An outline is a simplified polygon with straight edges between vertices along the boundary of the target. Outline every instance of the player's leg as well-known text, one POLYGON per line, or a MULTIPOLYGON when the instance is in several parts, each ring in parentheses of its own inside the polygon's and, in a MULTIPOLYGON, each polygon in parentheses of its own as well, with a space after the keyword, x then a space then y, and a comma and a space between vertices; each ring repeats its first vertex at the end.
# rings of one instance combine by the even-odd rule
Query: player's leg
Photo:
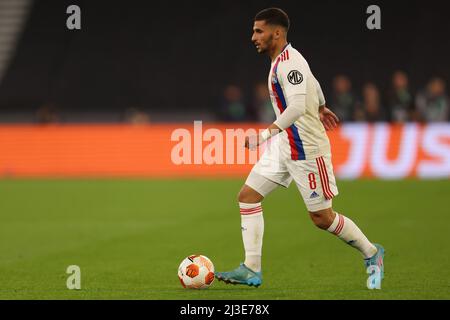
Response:
POLYGON ((253 271, 260 272, 261 270, 261 265, 262 245, 264 229, 264 223, 262 205, 261 203, 264 198, 264 196, 246 184, 244 184, 238 195, 238 200, 240 209, 241 221, 241 229, 243 242, 245 253, 245 259, 244 264, 253 271))
POLYGON ((309 212, 311 218, 315 225, 321 229, 326 230, 342 240, 346 243, 360 251, 364 258, 364 259, 368 259, 372 257, 377 253, 377 249, 375 245, 371 243, 357 225, 349 218, 341 214, 335 212, 331 207, 319 210, 320 208, 309 208, 309 212), (315 211, 310 211, 311 210, 317 210, 315 211))
POLYGON ((258 286, 262 283, 261 262, 264 227, 263 211, 261 203, 263 199, 280 185, 288 187, 292 179, 289 174, 285 165, 280 159, 276 142, 272 144, 271 149, 267 149, 263 156, 253 168, 244 185, 239 192, 238 199, 241 216, 241 226, 242 236, 245 252, 245 262, 240 265, 237 269, 229 272, 217 272, 215 277, 228 283, 251 285, 258 286))
POLYGON ((312 220, 316 226, 335 235, 345 242, 361 252, 365 260, 366 264, 384 251, 380 245, 381 252, 375 244, 371 243, 355 223, 347 217, 341 214, 336 213, 332 208, 332 200, 338 193, 338 191, 331 161, 331 156, 327 155, 313 160, 301 161, 288 163, 288 167, 301 193, 312 220))
POLYGON ((352 220, 345 216, 334 212, 332 208, 332 200, 338 193, 337 187, 330 155, 320 157, 305 164, 305 168, 309 171, 314 172, 320 184, 317 185, 321 195, 320 201, 313 203, 306 203, 312 220, 319 228, 326 230, 337 236, 348 244, 359 250, 366 259, 371 257, 377 252, 377 248, 372 244, 358 227, 352 220))
POLYGON ((241 189, 238 195, 238 200, 240 209, 242 238, 245 252, 245 260, 244 264, 253 271, 260 272, 261 270, 261 264, 262 248, 264 229, 264 222, 262 204, 262 200, 280 185, 268 179, 256 172, 252 171, 243 187, 241 189))
POLYGON ((239 193, 238 198, 241 216, 241 227, 245 253, 245 265, 256 272, 260 272, 261 268, 261 261, 264 226, 263 211, 261 201, 280 185, 285 187, 289 186, 292 179, 280 153, 279 144, 279 140, 275 137, 268 146, 264 154, 258 162, 253 168, 239 193))
POLYGON ((238 196, 241 218, 241 227, 242 237, 245 253, 245 260, 237 269, 227 272, 216 272, 216 279, 225 281, 226 283, 241 284, 258 287, 262 282, 261 262, 264 227, 263 211, 261 202, 265 197, 279 186, 278 184, 253 171, 252 171, 243 187, 241 189, 238 196))
POLYGON ((349 218, 334 211, 331 207, 323 209, 319 207, 311 207, 308 209, 311 218, 315 225, 321 229, 326 230, 339 238, 349 245, 360 251, 364 258, 364 263, 366 268, 370 274, 368 285, 371 289, 376 288, 381 289, 381 281, 384 277, 384 248, 378 244, 371 243, 365 235, 355 223, 349 218), (373 277, 375 273, 380 276, 373 277), (377 268, 367 269, 372 266, 377 268))

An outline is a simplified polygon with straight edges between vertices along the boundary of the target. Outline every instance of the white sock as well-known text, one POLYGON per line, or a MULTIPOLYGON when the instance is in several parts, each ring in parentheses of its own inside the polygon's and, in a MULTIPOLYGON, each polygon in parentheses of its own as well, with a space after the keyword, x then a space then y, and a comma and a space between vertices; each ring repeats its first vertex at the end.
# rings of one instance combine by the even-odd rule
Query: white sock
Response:
POLYGON ((261 261, 264 226, 263 211, 260 203, 249 204, 240 202, 241 224, 242 235, 245 252, 245 260, 244 264, 253 271, 260 272, 261 270, 261 261))
POLYGON ((377 251, 377 249, 367 238, 353 221, 345 216, 341 215, 336 212, 336 216, 332 224, 328 229, 328 231, 338 236, 342 240, 353 247, 359 250, 363 255, 365 259, 372 257, 377 251))

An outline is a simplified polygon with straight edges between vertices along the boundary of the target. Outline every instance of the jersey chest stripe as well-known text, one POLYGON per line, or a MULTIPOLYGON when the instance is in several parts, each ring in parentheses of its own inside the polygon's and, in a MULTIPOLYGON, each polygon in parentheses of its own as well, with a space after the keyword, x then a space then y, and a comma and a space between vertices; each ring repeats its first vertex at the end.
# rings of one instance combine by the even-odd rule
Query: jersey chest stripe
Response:
POLYGON ((303 143, 301 139, 300 138, 297 127, 296 127, 294 123, 288 130, 288 136, 290 131, 291 133, 292 131, 292 140, 294 141, 295 145, 295 151, 297 152, 291 154, 291 159, 294 160, 305 160, 306 158, 305 153, 303 147, 303 143))
MULTIPOLYGON (((274 94, 276 100, 277 106, 279 110, 280 114, 284 111, 283 104, 283 103, 280 99, 280 95, 278 94, 278 90, 275 83, 274 84, 273 78, 276 78, 276 72, 278 65, 278 64, 280 61, 280 59, 278 59, 274 66, 272 70, 272 80, 271 78, 272 91, 274 94)), ((278 86, 279 85, 278 83, 278 79, 277 82, 278 86)))
POLYGON ((294 160, 299 160, 299 155, 298 148, 296 143, 295 138, 293 131, 291 127, 290 126, 287 130, 288 138, 291 148, 291 159, 294 160))
MULTIPOLYGON (((286 129, 288 136, 289 143, 291 148, 291 160, 305 160, 306 158, 303 146, 303 142, 300 138, 297 127, 294 124, 287 129, 286 129)), ((279 57, 273 68, 272 73, 272 77, 271 81, 272 85, 272 90, 274 93, 280 114, 286 109, 287 105, 281 86, 277 77, 277 70, 280 59, 279 57)))

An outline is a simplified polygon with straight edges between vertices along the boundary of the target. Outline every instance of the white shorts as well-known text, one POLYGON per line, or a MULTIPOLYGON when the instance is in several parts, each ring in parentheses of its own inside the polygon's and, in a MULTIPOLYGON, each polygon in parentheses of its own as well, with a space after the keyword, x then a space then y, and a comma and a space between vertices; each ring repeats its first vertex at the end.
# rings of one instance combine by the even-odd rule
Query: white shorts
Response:
POLYGON ((282 155, 277 141, 267 148, 261 158, 254 166, 247 179, 245 184, 247 185, 265 197, 273 190, 280 185, 287 188, 294 179, 309 212, 315 212, 332 207, 332 198, 338 195, 338 191, 331 161, 331 154, 324 155, 312 160, 293 160, 287 155, 282 155))

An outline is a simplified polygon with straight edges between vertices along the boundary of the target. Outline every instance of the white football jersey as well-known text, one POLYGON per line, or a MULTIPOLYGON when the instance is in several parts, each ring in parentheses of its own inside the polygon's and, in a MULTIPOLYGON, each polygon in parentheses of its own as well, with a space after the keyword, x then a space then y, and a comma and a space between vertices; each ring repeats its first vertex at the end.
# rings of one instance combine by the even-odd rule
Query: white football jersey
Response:
POLYGON ((277 119, 290 104, 292 98, 296 95, 306 95, 306 112, 291 126, 279 134, 281 151, 285 156, 289 156, 293 160, 310 160, 330 153, 330 144, 323 125, 320 120, 319 115, 319 105, 324 104, 323 95, 319 84, 312 73, 307 62, 301 54, 289 44, 283 50, 277 58, 272 62, 268 80, 269 91, 272 103, 277 119))

